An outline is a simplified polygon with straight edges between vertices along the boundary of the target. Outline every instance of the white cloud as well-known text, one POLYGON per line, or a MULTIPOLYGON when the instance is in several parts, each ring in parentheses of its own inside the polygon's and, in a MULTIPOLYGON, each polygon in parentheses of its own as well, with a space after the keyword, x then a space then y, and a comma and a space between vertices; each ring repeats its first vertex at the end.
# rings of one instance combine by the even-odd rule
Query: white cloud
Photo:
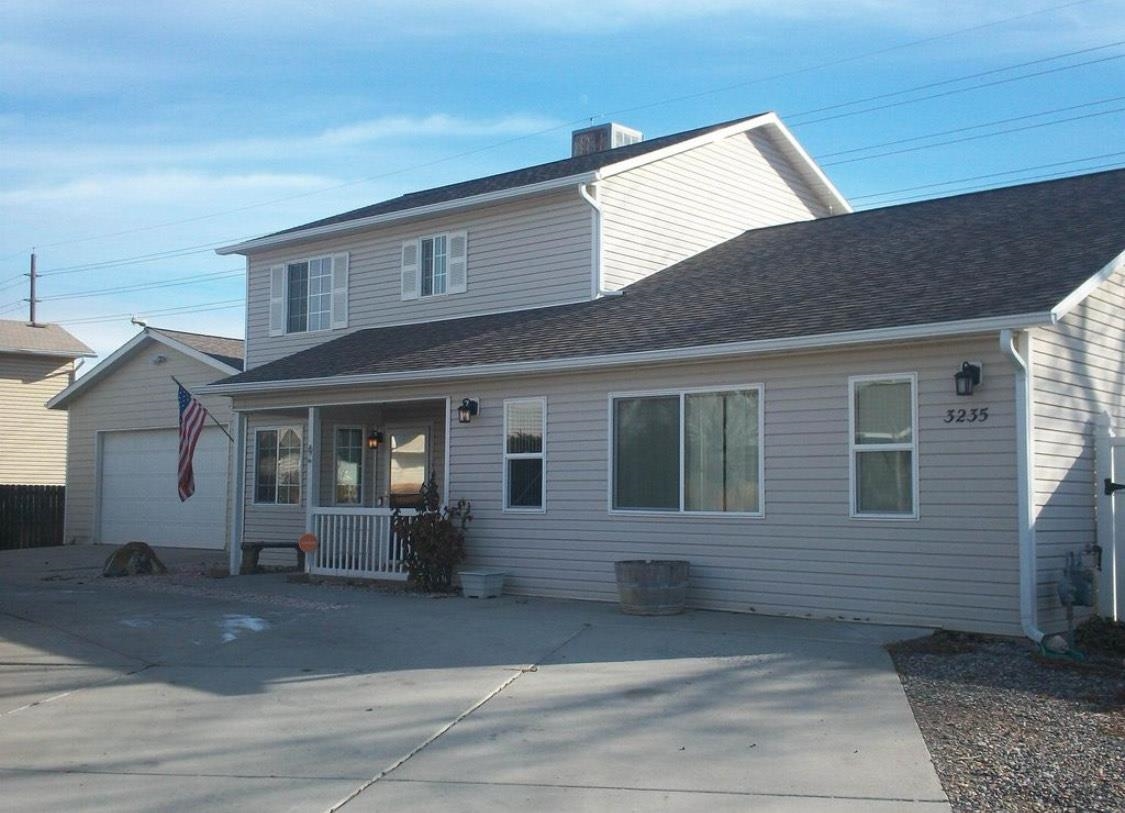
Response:
POLYGON ((306 164, 316 157, 340 159, 342 149, 380 143, 410 147, 421 138, 437 143, 448 139, 509 138, 530 135, 562 126, 559 120, 543 116, 519 114, 480 119, 441 114, 425 116, 396 115, 351 122, 309 134, 274 137, 219 138, 185 142, 131 141, 127 131, 122 131, 120 141, 87 142, 76 131, 64 132, 64 138, 53 142, 49 139, 38 138, 20 143, 10 137, 0 157, 0 165, 16 170, 38 167, 75 170, 94 167, 171 166, 186 164, 221 164, 241 165, 289 159, 298 154, 306 164))
POLYGON ((200 197, 212 200, 227 194, 256 193, 274 194, 323 188, 339 182, 326 176, 295 174, 264 174, 206 175, 183 172, 153 172, 137 175, 110 175, 78 178, 51 186, 40 185, 0 191, 0 205, 25 206, 40 203, 66 202, 80 204, 96 199, 127 201, 134 205, 155 202, 165 203, 200 197))

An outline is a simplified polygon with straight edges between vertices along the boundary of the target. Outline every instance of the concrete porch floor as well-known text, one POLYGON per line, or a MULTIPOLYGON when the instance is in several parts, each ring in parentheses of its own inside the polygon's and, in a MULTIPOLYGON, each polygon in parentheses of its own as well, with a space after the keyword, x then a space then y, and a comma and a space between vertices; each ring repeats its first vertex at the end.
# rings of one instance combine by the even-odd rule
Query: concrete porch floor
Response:
MULTIPOLYGON (((918 630, 701 612, 663 618, 627 618, 612 605, 504 597, 488 601, 397 595, 363 589, 292 584, 279 575, 219 579, 172 577, 107 580, 98 576, 106 548, 71 547, 0 553, 0 791, 11 810, 170 810, 427 810, 449 803, 471 811, 531 807, 543 810, 875 811, 950 809, 883 643, 917 634, 918 630)), ((221 553, 161 550, 172 567, 222 559, 221 553)))

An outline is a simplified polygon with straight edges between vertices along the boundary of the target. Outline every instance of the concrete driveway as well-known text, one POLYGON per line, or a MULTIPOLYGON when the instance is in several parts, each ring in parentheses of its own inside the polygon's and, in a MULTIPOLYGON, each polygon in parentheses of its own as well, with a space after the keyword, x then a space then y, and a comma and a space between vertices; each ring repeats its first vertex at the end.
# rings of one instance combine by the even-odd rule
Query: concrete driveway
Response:
MULTIPOLYGON (((202 810, 321 811, 430 810, 445 804, 468 810, 940 811, 949 809, 883 642, 915 634, 911 630, 700 612, 669 618, 632 618, 602 604, 505 597, 486 601, 390 594, 367 589, 289 584, 282 575, 213 579, 185 576, 107 580, 96 575, 106 549, 74 547, 0 553, 0 796, 8 809, 105 811, 202 810)), ((207 555, 169 550, 164 559, 185 570, 207 555)))

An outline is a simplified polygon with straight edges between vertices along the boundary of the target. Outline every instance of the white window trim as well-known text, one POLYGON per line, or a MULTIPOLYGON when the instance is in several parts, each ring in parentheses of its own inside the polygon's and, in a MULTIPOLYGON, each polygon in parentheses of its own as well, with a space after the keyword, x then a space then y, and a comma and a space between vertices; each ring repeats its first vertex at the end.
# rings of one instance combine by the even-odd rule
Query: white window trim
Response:
POLYGON ((523 397, 503 400, 502 463, 503 467, 501 504, 503 512, 527 514, 546 514, 547 507, 547 397, 523 397), (526 403, 538 403, 541 407, 542 450, 538 453, 509 453, 507 448, 508 440, 508 406, 526 403), (509 460, 538 459, 542 460, 541 491, 541 507, 508 506, 509 460))
POLYGON ((367 455, 366 440, 367 432, 365 426, 357 424, 337 424, 333 426, 332 483, 332 502, 335 507, 364 507, 364 489, 366 486, 367 468, 366 461, 367 455), (359 498, 357 503, 341 502, 337 499, 338 473, 339 430, 359 430, 360 436, 360 443, 359 498))
POLYGON ((897 521, 916 521, 920 519, 919 491, 918 417, 917 372, 903 373, 870 374, 850 376, 848 380, 848 391, 849 503, 849 517, 856 520, 897 521), (909 382, 911 389, 912 430, 910 443, 876 444, 855 444, 855 406, 856 384, 873 381, 894 383, 909 382), (870 513, 857 511, 857 493, 856 470, 857 451, 910 451, 912 467, 912 513, 870 513))
MULTIPOLYGON (((328 327, 313 330, 307 328, 301 331, 289 331, 289 309, 290 305, 289 290, 290 286, 289 281, 290 266, 295 264, 308 263, 317 260, 329 260, 329 276, 330 284, 333 278, 334 254, 324 254, 295 259, 286 260, 281 263, 285 269, 284 280, 284 336, 324 333, 332 330, 332 319, 331 300, 330 298, 328 327)), ((308 313, 306 311, 306 326, 308 313)))
POLYGON ((305 458, 305 449, 302 428, 298 425, 257 426, 254 430, 254 442, 251 456, 253 472, 252 495, 252 505, 257 506, 290 510, 300 510, 306 497, 304 472, 305 458), (280 483, 275 481, 274 502, 262 502, 258 500, 257 480, 258 476, 257 463, 258 437, 260 433, 272 431, 278 433, 278 457, 281 433, 286 430, 291 430, 296 433, 301 445, 301 464, 298 469, 298 501, 294 503, 281 503, 277 501, 277 489, 280 483))
POLYGON ((416 283, 419 301, 431 300, 449 295, 449 261, 450 233, 445 231, 440 233, 430 234, 419 236, 416 241, 417 247, 418 266, 416 283), (425 240, 434 240, 438 238, 445 238, 445 289, 439 293, 423 294, 423 286, 424 274, 422 244, 425 240))
POLYGON ((699 517, 764 519, 766 506, 764 417, 765 413, 764 383, 689 388, 612 392, 608 394, 607 512, 613 516, 655 516, 693 518, 699 517), (756 390, 758 394, 758 428, 759 450, 758 472, 759 494, 759 511, 753 512, 692 511, 684 509, 685 493, 684 463, 685 459, 685 397, 691 394, 756 390), (615 445, 614 402, 619 398, 678 396, 680 413, 679 428, 679 509, 639 509, 617 508, 614 503, 615 477, 615 445))

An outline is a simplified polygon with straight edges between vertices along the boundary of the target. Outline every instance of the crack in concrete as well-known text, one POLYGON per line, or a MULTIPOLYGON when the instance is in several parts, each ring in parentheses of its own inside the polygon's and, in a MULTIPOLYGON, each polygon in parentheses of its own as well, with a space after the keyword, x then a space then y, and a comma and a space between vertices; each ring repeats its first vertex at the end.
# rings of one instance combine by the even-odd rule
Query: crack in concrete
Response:
POLYGON ((704 794, 711 795, 851 801, 890 802, 904 802, 924 804, 948 804, 947 799, 887 796, 799 793, 705 789, 586 784, 527 782, 394 778, 386 778, 387 782, 502 787, 517 787, 574 790, 604 790, 653 793, 704 794))
POLYGON ((463 720, 492 700, 526 673, 538 671, 539 664, 548 660, 584 632, 590 629, 592 625, 587 623, 541 656, 538 660, 521 668, 486 695, 439 729, 409 752, 367 780, 345 797, 327 809, 325 813, 335 813, 352 801, 373 785, 382 780, 447 733, 463 720))

